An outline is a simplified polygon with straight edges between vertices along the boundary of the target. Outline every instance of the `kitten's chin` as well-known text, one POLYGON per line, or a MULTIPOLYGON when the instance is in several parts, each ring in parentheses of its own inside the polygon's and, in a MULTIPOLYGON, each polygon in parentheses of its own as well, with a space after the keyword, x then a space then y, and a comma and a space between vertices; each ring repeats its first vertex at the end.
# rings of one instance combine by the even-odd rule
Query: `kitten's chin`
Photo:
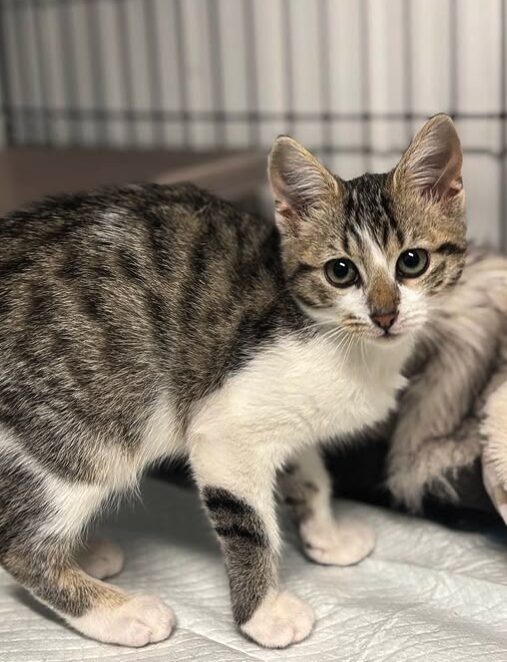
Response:
POLYGON ((369 341, 376 346, 381 347, 392 347, 407 343, 412 339, 413 333, 409 331, 404 332, 390 333, 369 337, 369 341))

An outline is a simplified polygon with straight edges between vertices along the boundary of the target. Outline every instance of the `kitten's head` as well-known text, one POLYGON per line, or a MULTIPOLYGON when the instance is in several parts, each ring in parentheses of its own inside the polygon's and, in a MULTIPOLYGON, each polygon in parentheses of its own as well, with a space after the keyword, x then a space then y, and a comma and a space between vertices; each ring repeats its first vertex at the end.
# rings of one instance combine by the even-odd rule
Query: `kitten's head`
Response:
POLYGON ((298 302, 314 320, 377 342, 383 342, 404 336, 418 329, 425 321, 432 298, 456 282, 462 271, 466 246, 466 231, 464 217, 464 194, 461 176, 462 150, 454 125, 448 116, 441 114, 429 120, 419 131, 395 168, 387 174, 367 174, 347 182, 333 175, 295 140, 282 135, 275 142, 269 158, 269 176, 276 203, 276 218, 282 239, 282 253, 288 286, 298 302))

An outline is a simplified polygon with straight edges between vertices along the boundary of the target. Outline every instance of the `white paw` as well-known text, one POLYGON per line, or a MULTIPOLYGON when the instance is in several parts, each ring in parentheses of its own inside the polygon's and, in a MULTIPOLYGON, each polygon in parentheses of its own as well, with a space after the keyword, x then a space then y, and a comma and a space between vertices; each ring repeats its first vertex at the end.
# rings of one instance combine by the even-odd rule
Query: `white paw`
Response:
POLYGON ((290 645, 301 641, 309 635, 313 627, 315 619, 313 611, 310 606, 291 593, 285 591, 280 593, 273 593, 266 598, 247 622, 240 627, 241 631, 258 644, 268 648, 284 648, 290 645))
POLYGON ((79 555, 77 561, 81 568, 89 575, 98 579, 102 579, 116 575, 122 570, 124 562, 124 556, 122 550, 114 543, 106 539, 97 538, 90 541, 79 555))
POLYGON ((82 617, 68 619, 70 624, 76 629, 89 637, 103 642, 133 647, 141 647, 147 644, 161 641, 169 637, 176 623, 176 619, 173 611, 157 597, 149 596, 137 596, 128 600, 120 606, 107 608, 96 608, 82 617))
POLYGON ((326 565, 346 566, 356 564, 369 555, 375 547, 375 535, 373 531, 368 525, 346 520, 332 520, 324 522, 311 518, 301 524, 300 533, 306 555, 315 562, 326 565))

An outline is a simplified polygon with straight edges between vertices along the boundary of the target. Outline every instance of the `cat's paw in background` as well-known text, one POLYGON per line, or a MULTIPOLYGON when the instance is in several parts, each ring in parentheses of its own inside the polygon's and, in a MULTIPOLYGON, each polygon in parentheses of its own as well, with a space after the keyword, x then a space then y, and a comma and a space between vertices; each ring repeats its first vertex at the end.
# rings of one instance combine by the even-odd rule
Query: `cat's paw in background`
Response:
POLYGON ((117 575, 122 570, 124 563, 124 556, 120 547, 113 542, 109 540, 101 538, 94 538, 88 542, 78 556, 77 560, 80 567, 89 575, 97 579, 103 579, 117 575))
POLYGON ((268 648, 284 648, 305 639, 311 633, 315 621, 315 617, 312 608, 295 595, 287 591, 277 593, 273 592, 268 595, 249 620, 240 627, 243 633, 258 644, 268 648))
POLYGON ((69 624, 80 632, 93 639, 107 643, 116 644, 131 647, 140 647, 167 639, 173 630, 176 623, 176 618, 173 610, 157 597, 151 596, 135 596, 118 606, 97 608, 81 617, 68 619, 69 624))
POLYGON ((311 560, 320 564, 329 565, 345 566, 357 564, 373 551, 375 544, 375 535, 373 529, 367 525, 359 522, 337 519, 323 520, 313 517, 309 517, 300 525, 300 534, 305 553, 311 560))

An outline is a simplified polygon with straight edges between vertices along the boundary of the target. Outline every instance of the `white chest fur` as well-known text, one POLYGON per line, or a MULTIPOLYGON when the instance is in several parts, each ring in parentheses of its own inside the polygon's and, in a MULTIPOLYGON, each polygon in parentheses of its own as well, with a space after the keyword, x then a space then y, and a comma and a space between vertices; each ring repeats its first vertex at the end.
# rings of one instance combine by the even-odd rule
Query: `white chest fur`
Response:
POLYGON ((284 445, 289 444, 295 449, 300 445, 348 435, 383 419, 395 404, 396 393, 406 382, 399 372, 410 350, 409 342, 386 347, 356 344, 345 352, 333 341, 318 337, 310 341, 293 338, 284 338, 260 353, 245 367, 204 403, 192 426, 194 433, 214 436, 226 434, 237 434, 257 442, 262 440, 284 445))

